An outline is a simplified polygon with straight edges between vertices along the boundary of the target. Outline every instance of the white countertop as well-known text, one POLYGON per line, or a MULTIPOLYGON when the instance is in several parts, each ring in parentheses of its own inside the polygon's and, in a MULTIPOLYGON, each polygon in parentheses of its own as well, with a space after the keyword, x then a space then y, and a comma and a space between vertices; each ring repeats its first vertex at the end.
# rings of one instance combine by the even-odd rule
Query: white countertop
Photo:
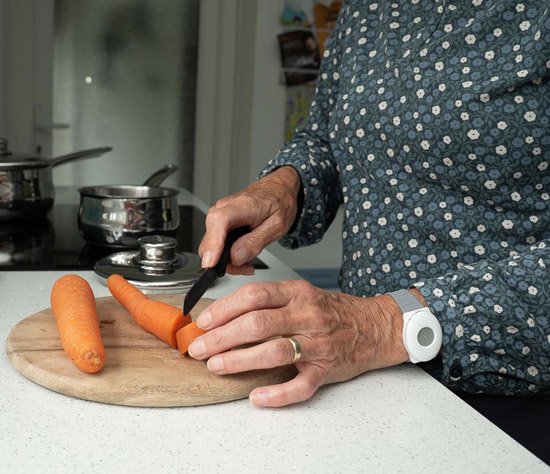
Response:
MULTIPOLYGON (((323 388, 308 402, 281 409, 257 409, 245 400, 201 407, 161 409, 123 407, 79 400, 50 391, 27 380, 12 368, 4 349, 0 361, 0 472, 259 472, 263 471, 332 472, 550 472, 550 468, 420 369, 410 364, 369 373, 347 382, 323 388)), ((52 283, 65 272, 50 271, 22 272, 0 271, 0 340, 5 341, 12 327, 21 319, 49 306, 49 294, 52 283)), ((261 256, 271 269, 256 271, 255 280, 270 281, 297 278, 296 274, 265 251, 261 256)), ((205 295, 216 298, 237 288, 251 277, 227 276, 205 295)), ((89 281, 96 296, 109 296, 108 290, 91 271, 76 272, 89 281)), ((185 192, 181 201, 205 207, 185 192)))

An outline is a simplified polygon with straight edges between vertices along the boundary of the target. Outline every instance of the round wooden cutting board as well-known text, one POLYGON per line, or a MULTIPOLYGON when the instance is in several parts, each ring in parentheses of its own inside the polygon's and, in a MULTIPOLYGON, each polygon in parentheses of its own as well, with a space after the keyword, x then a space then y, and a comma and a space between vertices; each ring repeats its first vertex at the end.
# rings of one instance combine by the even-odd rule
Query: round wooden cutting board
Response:
MULTIPOLYGON (((97 298, 97 308, 107 359, 105 367, 98 374, 88 374, 79 370, 66 355, 61 346, 55 322, 50 307, 20 321, 12 330, 7 340, 7 354, 15 368, 28 379, 51 390, 67 395, 88 400, 120 405, 154 407, 195 406, 222 402, 244 398, 256 387, 284 382, 292 378, 297 373, 294 366, 230 375, 219 376, 207 371, 206 362, 195 360, 188 356, 184 356, 138 326, 124 308, 112 297, 97 298)), ((182 306, 182 296, 165 295, 154 298, 176 306, 182 306)), ((193 319, 214 300, 202 299, 192 311, 193 319)))

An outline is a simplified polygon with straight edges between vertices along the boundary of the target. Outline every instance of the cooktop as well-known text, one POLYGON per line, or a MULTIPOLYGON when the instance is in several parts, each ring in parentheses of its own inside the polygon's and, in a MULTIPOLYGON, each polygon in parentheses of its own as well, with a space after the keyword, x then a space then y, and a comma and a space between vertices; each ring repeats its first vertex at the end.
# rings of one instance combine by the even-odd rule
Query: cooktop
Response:
MULTIPOLYGON (((108 248, 95 246, 86 243, 80 235, 77 221, 78 205, 56 204, 45 218, 35 218, 24 220, 0 222, 0 270, 92 270, 97 261, 111 254, 125 249, 108 248)), ((177 231, 169 235, 177 239, 177 250, 181 252, 191 252, 196 253, 205 231, 205 214, 196 206, 179 206, 180 216, 180 224, 177 231)), ((260 259, 254 259, 253 266, 258 269, 268 268, 260 259)))

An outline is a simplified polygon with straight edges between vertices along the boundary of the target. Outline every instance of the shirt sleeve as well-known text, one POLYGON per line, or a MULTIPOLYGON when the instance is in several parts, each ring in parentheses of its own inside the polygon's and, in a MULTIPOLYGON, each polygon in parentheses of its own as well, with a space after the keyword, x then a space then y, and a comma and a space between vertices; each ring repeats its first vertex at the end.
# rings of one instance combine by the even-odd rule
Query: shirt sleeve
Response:
POLYGON ((545 239, 532 246, 525 252, 500 261, 483 260, 471 265, 464 265, 456 271, 437 278, 415 284, 442 325, 443 341, 441 357, 424 365, 425 369, 450 388, 473 393, 483 393, 504 395, 542 393, 550 392, 550 239, 545 239))
POLYGON ((341 58, 343 24, 348 14, 348 6, 344 3, 327 45, 321 65, 314 100, 311 105, 309 119, 303 128, 297 130, 292 140, 286 143, 278 153, 261 172, 259 178, 282 166, 291 166, 296 169, 300 176, 303 190, 303 205, 296 221, 290 232, 279 241, 283 246, 293 248, 314 244, 320 240, 332 222, 342 201, 342 191, 340 187, 338 166, 335 162, 329 124, 338 89, 341 58))

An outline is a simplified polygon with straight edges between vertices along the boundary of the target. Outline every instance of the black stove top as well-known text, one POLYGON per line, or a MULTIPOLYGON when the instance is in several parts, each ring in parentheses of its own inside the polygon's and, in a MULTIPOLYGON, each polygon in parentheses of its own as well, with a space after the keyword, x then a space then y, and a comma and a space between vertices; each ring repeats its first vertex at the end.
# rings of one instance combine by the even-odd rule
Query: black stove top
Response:
MULTIPOLYGON (((66 205, 56 204, 45 218, 0 222, 0 270, 92 270, 96 261, 112 253, 127 249, 116 249, 93 246, 86 243, 79 234, 77 221, 78 205, 66 205)), ((199 245, 205 231, 205 214, 194 206, 179 206, 180 216, 180 225, 173 237, 178 240, 177 251, 197 253, 199 245)), ((252 262, 255 268, 268 268, 258 258, 252 262)))

